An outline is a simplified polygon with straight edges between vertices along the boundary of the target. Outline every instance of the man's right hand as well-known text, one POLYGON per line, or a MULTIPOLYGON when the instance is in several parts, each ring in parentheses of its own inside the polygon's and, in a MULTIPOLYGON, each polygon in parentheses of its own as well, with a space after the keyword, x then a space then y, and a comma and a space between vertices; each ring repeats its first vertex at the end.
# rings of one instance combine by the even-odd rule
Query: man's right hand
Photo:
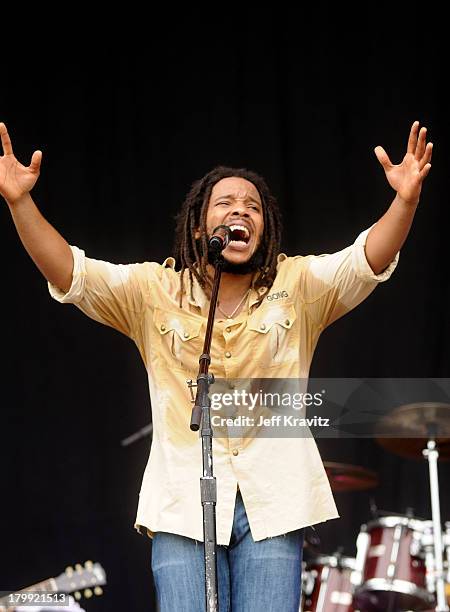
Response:
POLYGON ((8 203, 12 218, 24 247, 46 279, 61 290, 67 292, 71 285, 72 280, 73 260, 71 248, 62 236, 46 220, 41 214, 35 204, 29 192, 35 184, 39 175, 42 154, 39 150, 34 152, 30 165, 26 167, 15 158, 9 136, 5 125, 0 122, 0 133, 4 155, 0 157, 0 193, 8 203))
POLYGON ((40 150, 33 153, 30 165, 27 167, 21 164, 14 155, 10 138, 6 127, 4 123, 0 123, 0 132, 3 152, 3 156, 0 157, 0 193, 11 206, 29 192, 30 192, 39 177, 42 154, 40 150))

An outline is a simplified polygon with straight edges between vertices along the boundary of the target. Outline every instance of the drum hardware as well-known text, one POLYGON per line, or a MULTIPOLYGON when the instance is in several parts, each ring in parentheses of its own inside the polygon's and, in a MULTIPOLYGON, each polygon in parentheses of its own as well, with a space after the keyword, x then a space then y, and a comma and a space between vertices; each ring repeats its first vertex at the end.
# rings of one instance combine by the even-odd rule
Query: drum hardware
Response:
MULTIPOLYGON (((411 508, 402 516, 378 509, 372 498, 370 508, 373 520, 362 526, 358 536, 356 558, 342 556, 342 550, 330 556, 317 554, 313 559, 303 564, 301 612, 398 612, 402 610, 431 610, 438 612, 448 612, 446 596, 450 604, 450 521, 445 524, 446 529, 443 537, 440 523, 439 488, 437 469, 437 459, 450 460, 450 404, 428 403, 402 406, 383 418, 377 425, 377 442, 386 449, 404 457, 417 459, 424 458, 428 460, 432 521, 415 517, 411 508), (445 551, 445 564, 442 558, 445 551)), ((333 492, 364 490, 379 485, 376 473, 359 466, 330 462, 323 462, 333 492)))
POLYGON ((317 553, 320 548, 321 542, 319 537, 314 526, 310 526, 305 528, 304 535, 304 544, 303 546, 304 550, 312 551, 313 549, 317 553))
MULTIPOLYGON (((415 516, 412 508, 407 508, 405 514, 397 514, 376 508, 372 499, 370 505, 372 519, 366 524, 361 526, 356 545, 357 551, 356 558, 343 556, 343 547, 331 555, 317 553, 302 563, 302 592, 300 612, 397 612, 401 610, 434 612, 436 603, 436 585, 434 559, 433 521, 415 516)), ((450 579, 450 520, 445 525, 443 544, 446 554, 445 571, 450 579)), ((446 596, 450 603, 450 581, 446 586, 446 596)))
POLYGON ((450 600, 450 521, 445 522, 445 533, 444 540, 446 553, 447 573, 446 580, 448 584, 448 589, 446 589, 446 593, 450 600))
POLYGON ((379 444, 395 453, 412 458, 425 457, 428 461, 433 530, 434 570, 429 574, 434 577, 437 603, 436 612, 448 612, 443 561, 443 545, 440 510, 438 472, 438 459, 450 460, 450 404, 431 402, 425 402, 400 406, 381 419, 376 427, 377 440, 379 444), (422 439, 427 439, 426 447, 422 439))
POLYGON ((426 528, 430 528, 431 522, 402 516, 392 515, 373 520, 362 526, 357 539, 357 552, 354 571, 351 578, 354 589, 354 604, 364 610, 391 612, 399 610, 424 610, 434 603, 434 595, 429 592, 426 576, 425 560, 422 545, 422 535, 426 528))
POLYGON ((353 587, 350 580, 351 573, 355 566, 355 558, 343 556, 341 549, 331 555, 318 555, 304 564, 302 574, 302 599, 300 612, 353 612, 353 587))

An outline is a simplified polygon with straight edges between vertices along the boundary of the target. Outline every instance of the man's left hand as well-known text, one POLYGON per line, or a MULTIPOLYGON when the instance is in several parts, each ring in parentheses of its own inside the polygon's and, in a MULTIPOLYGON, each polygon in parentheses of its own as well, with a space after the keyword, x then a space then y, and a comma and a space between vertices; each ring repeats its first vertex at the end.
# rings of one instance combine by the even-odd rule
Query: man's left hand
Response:
POLYGON ((423 182, 430 170, 433 145, 431 142, 426 143, 427 127, 421 127, 419 131, 419 122, 415 121, 412 126, 410 131, 406 153, 401 163, 396 165, 392 163, 386 152, 381 146, 377 146, 374 151, 385 172, 388 182, 402 200, 407 204, 412 206, 416 206, 419 200, 423 182))

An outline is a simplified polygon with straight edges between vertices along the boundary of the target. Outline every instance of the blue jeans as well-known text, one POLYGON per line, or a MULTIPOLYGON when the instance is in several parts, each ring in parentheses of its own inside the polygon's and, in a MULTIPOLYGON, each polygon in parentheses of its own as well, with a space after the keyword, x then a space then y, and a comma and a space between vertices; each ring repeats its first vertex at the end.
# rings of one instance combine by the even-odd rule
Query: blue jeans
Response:
MULTIPOLYGON (((217 546, 217 573, 219 593, 219 612, 299 612, 301 574, 303 539, 303 529, 257 542, 253 541, 241 495, 238 490, 236 501, 230 546, 217 546)), ((152 568, 160 612, 205 612, 204 557, 203 543, 178 535, 158 531, 154 536, 152 546, 152 568)))

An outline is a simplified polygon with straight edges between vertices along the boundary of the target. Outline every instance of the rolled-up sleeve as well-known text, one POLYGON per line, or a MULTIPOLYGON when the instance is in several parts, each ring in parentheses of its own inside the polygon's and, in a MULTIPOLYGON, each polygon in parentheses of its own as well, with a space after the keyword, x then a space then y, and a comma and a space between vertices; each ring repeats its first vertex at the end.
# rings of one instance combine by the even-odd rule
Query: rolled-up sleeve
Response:
POLYGON ((135 264, 115 264, 86 257, 84 251, 71 245, 74 262, 71 286, 66 294, 52 284, 48 284, 50 295, 60 303, 70 303, 76 306, 91 318, 106 325, 110 326, 127 335, 134 338, 148 297, 149 270, 152 265, 147 263, 135 264))
POLYGON ((74 265, 72 275, 72 282, 69 290, 66 294, 54 285, 48 282, 48 287, 51 297, 61 303, 70 303, 74 304, 81 301, 83 297, 84 291, 86 274, 85 255, 84 251, 75 246, 70 246, 73 256, 74 265))
POLYGON ((359 234, 352 247, 352 259, 353 266, 358 277, 366 281, 370 281, 383 282, 389 279, 398 264, 399 256, 399 251, 395 256, 393 260, 384 271, 379 274, 375 274, 368 263, 365 252, 365 246, 371 227, 359 234))
POLYGON ((303 262, 301 280, 301 295, 310 316, 318 326, 325 327, 351 310, 363 301, 375 288, 379 283, 388 280, 396 267, 399 259, 399 253, 382 273, 374 274, 366 258, 365 247, 367 236, 371 228, 360 233, 352 245, 336 253, 304 257, 303 262))

